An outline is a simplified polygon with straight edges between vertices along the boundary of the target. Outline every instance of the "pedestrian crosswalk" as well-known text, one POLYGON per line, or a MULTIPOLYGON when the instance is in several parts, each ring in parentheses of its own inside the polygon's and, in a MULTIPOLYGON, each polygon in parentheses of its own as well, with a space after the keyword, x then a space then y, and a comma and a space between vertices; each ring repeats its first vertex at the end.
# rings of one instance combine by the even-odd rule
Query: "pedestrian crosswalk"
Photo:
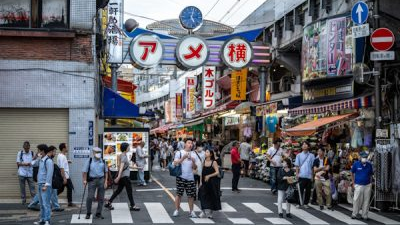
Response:
MULTIPOLYGON (((222 202, 222 211, 213 213, 214 219, 204 218, 188 218, 189 206, 187 202, 181 202, 181 212, 179 217, 172 217, 172 213, 174 206, 170 203, 167 205, 160 202, 143 202, 144 206, 140 212, 133 213, 129 211, 128 203, 113 203, 115 209, 111 211, 107 210, 104 211, 105 220, 100 224, 143 224, 145 220, 147 225, 151 220, 151 224, 272 224, 276 225, 285 224, 303 224, 318 225, 350 224, 359 225, 374 224, 378 223, 391 225, 400 224, 400 218, 398 221, 392 218, 387 217, 377 213, 371 212, 369 214, 370 221, 363 221, 351 219, 351 206, 339 205, 336 210, 319 210, 319 206, 312 206, 311 209, 303 209, 292 206, 290 210, 293 218, 278 218, 276 203, 272 204, 253 202, 234 203, 222 202)), ((74 214, 71 218, 70 224, 96 224, 99 220, 91 218, 86 220, 83 213, 78 220, 78 214, 74 214)), ((195 204, 194 209, 197 213, 200 211, 200 206, 195 204)), ((283 208, 286 212, 286 204, 283 204, 283 208)))

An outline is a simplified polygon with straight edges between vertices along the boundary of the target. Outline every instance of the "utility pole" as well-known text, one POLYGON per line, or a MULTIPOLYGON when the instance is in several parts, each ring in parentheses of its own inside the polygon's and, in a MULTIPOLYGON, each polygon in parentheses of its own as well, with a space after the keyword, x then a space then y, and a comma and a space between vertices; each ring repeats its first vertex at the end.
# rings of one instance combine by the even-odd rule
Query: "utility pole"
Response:
MULTIPOLYGON (((382 66, 380 62, 375 60, 374 65, 374 70, 378 72, 374 73, 374 77, 375 95, 375 111, 376 125, 376 129, 380 129, 381 127, 381 97, 380 88, 381 90, 380 83, 380 76, 382 68, 382 66)), ((378 0, 374 0, 373 16, 374 20, 374 29, 378 29, 380 27, 379 14, 379 2, 378 0)))
POLYGON ((118 84, 117 73, 118 65, 115 63, 113 63, 110 65, 111 71, 112 90, 116 92, 118 91, 118 84))

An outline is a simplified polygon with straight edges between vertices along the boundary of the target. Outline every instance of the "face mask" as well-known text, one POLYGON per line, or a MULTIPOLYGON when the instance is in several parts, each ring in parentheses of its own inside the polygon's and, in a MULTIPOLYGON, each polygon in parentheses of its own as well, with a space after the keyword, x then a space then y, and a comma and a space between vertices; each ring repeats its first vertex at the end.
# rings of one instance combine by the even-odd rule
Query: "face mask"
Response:
POLYGON ((97 158, 101 158, 101 153, 96 153, 94 156, 97 158))
POLYGON ((362 158, 361 161, 364 165, 367 161, 367 158, 362 158))
POLYGON ((283 161, 282 166, 286 168, 288 166, 286 162, 284 162, 283 161))

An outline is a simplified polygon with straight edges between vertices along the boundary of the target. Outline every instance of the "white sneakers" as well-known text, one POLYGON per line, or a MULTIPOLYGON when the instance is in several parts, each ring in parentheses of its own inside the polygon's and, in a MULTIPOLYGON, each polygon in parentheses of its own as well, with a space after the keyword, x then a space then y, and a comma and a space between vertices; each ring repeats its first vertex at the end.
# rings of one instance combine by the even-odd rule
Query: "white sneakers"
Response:
POLYGON ((175 217, 179 216, 179 211, 177 210, 175 210, 173 214, 173 217, 175 217))
POLYGON ((200 218, 206 218, 207 216, 205 212, 204 214, 203 210, 199 215, 200 218))
POLYGON ((198 217, 194 211, 192 211, 189 215, 190 218, 198 218, 198 217))

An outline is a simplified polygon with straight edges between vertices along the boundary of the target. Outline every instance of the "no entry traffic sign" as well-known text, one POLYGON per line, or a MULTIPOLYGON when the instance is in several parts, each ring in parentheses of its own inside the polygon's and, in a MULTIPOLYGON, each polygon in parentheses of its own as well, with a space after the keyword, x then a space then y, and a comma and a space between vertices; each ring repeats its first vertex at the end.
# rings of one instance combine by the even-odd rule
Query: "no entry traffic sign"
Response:
POLYGON ((392 31, 386 28, 377 28, 372 34, 370 40, 372 46, 375 50, 380 51, 386 51, 390 49, 394 44, 395 39, 394 35, 392 31))

